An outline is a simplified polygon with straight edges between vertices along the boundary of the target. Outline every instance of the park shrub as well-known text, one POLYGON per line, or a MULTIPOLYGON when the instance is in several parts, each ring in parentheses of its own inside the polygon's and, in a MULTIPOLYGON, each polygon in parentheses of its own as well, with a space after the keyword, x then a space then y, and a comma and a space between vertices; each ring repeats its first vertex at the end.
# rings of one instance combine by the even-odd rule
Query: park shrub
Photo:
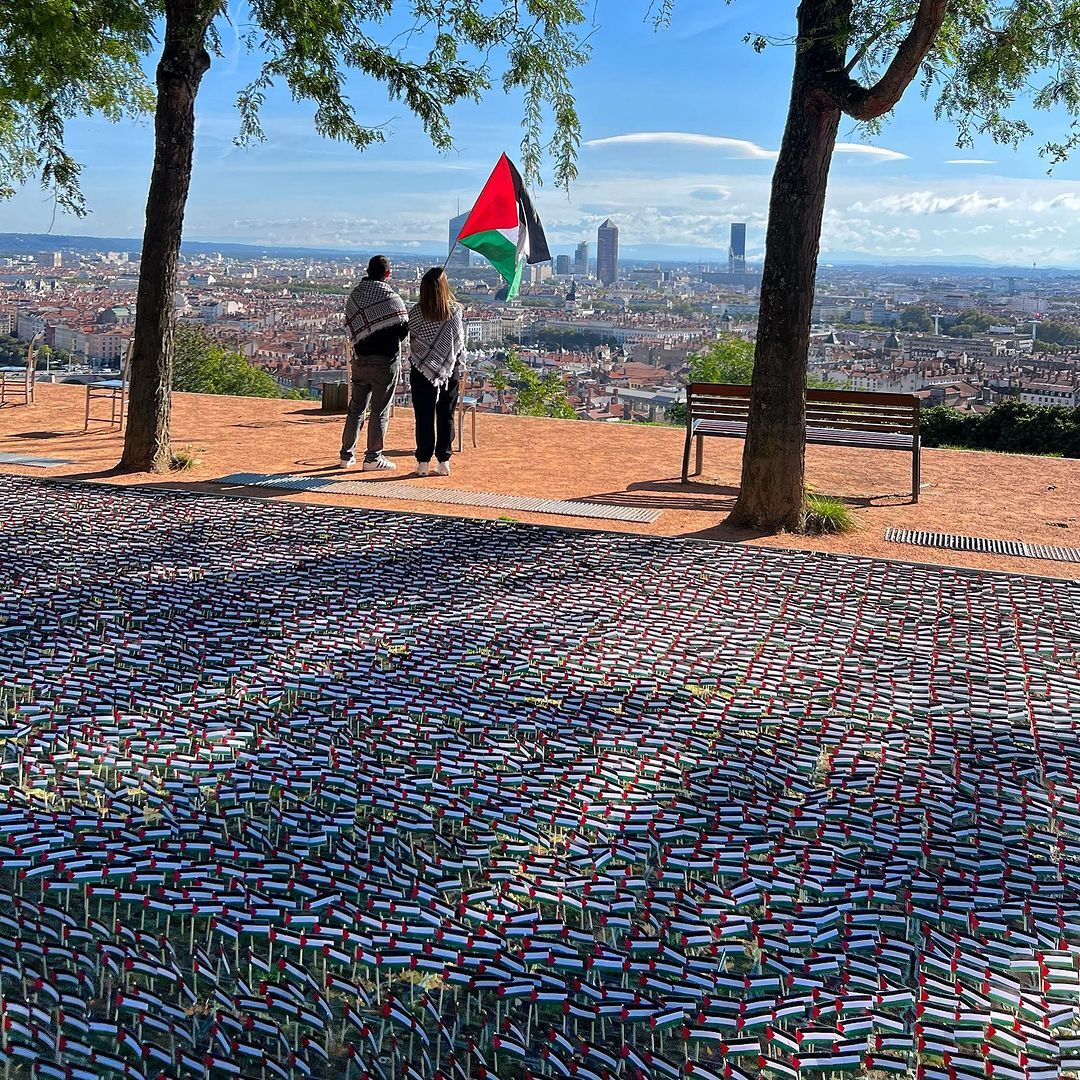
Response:
POLYGON ((805 499, 804 506, 802 532, 811 535, 834 534, 848 532, 856 527, 854 518, 848 505, 841 499, 808 492, 805 499))
POLYGON ((1038 406, 1008 398, 983 413, 969 413, 941 406, 922 411, 920 429, 922 444, 929 447, 943 446, 1003 452, 1080 457, 1080 409, 1062 406, 1038 406))

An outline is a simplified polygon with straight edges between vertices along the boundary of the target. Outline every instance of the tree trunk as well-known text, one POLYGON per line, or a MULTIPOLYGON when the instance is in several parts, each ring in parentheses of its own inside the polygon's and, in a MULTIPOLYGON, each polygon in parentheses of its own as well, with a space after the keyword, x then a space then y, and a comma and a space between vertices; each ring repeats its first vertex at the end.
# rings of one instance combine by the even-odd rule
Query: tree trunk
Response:
POLYGON ((760 311, 740 493, 728 523, 773 530, 801 528, 804 501, 805 393, 809 337, 819 245, 830 168, 841 111, 820 88, 825 75, 843 63, 852 0, 804 0, 800 6, 795 70, 788 118, 773 178, 760 299, 760 311))
POLYGON ((211 5, 193 0, 170 0, 166 5, 165 41, 156 74, 155 155, 146 209, 146 221, 141 257, 127 424, 121 470, 165 472, 170 466, 169 430, 176 278, 185 209, 191 179, 195 126, 194 104, 201 80, 211 63, 205 43, 211 5))

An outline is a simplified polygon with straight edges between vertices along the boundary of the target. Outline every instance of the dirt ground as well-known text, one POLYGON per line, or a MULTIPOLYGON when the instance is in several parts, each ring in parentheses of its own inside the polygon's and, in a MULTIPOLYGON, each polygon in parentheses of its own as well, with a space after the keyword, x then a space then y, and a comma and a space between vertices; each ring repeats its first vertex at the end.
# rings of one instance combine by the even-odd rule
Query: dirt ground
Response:
POLYGON ((679 481, 683 440, 682 430, 636 425, 590 423, 481 414, 477 419, 478 449, 471 448, 467 422, 464 453, 454 455, 452 477, 415 478, 411 412, 398 409, 390 424, 387 454, 399 467, 388 477, 341 469, 337 461, 343 417, 322 413, 317 403, 177 394, 173 406, 173 447, 192 450, 197 463, 190 470, 166 475, 111 473, 120 456, 121 435, 100 425, 83 432, 85 390, 79 386, 41 385, 36 405, 0 407, 0 452, 70 459, 70 464, 46 469, 0 464, 0 472, 121 484, 144 484, 281 499, 480 518, 507 518, 549 525, 700 538, 1080 579, 1080 564, 945 551, 884 542, 884 529, 892 527, 1080 547, 1080 460, 924 449, 920 503, 910 501, 910 454, 829 447, 807 448, 807 481, 817 492, 843 498, 853 509, 859 530, 839 537, 760 536, 722 524, 737 492, 742 444, 739 440, 706 440, 703 475, 687 486, 679 481), (377 484, 396 479, 468 490, 584 500, 661 510, 656 522, 642 525, 402 500, 222 487, 208 481, 236 472, 335 475, 377 484))

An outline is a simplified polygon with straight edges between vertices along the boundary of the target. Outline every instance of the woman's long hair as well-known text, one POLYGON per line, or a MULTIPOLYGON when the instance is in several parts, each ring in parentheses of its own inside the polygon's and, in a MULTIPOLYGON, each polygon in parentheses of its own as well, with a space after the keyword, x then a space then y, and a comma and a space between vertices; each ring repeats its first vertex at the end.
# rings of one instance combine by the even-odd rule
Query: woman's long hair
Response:
POLYGON ((419 306, 421 314, 427 319, 434 322, 445 322, 451 318, 452 305, 456 299, 450 287, 449 281, 442 267, 435 267, 428 270, 421 280, 419 296, 419 306))

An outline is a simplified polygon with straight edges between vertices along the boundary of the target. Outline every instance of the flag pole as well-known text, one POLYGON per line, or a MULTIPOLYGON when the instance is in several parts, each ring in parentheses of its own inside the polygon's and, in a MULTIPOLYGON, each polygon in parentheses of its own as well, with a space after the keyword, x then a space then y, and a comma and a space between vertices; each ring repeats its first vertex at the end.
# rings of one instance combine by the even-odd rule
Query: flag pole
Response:
POLYGON ((455 241, 442 265, 442 269, 444 270, 448 264, 450 257, 452 256, 458 245, 458 240, 455 241))

